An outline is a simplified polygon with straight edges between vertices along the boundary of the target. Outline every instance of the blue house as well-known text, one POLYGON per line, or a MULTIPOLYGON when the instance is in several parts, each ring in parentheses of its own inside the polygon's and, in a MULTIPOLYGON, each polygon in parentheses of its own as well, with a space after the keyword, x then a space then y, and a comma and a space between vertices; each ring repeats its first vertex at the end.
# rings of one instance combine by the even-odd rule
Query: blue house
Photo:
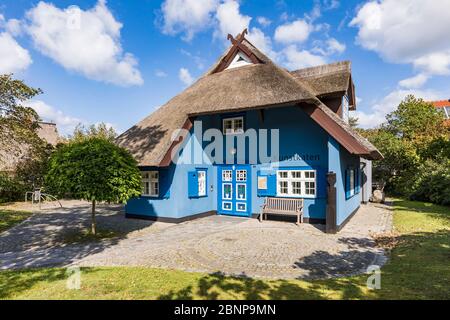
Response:
POLYGON ((142 174, 143 191, 141 196, 130 200, 126 205, 126 217, 178 222, 213 214, 253 217, 258 216, 265 197, 304 198, 304 222, 325 223, 329 232, 338 231, 358 209, 367 194, 370 171, 366 169, 367 164, 382 157, 378 150, 351 128, 348 122, 348 112, 355 109, 355 88, 352 80, 350 62, 341 62, 298 70, 290 72, 278 66, 246 39, 246 30, 235 38, 229 36, 232 44, 222 57, 195 83, 120 136, 117 141, 119 145, 129 150, 138 161, 142 174))

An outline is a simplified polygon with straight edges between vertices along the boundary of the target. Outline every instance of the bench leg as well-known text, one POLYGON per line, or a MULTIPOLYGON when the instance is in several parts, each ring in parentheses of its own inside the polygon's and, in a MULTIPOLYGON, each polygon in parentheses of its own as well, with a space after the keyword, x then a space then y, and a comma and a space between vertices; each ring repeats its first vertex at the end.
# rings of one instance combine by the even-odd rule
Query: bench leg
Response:
POLYGON ((300 214, 297 214, 297 223, 295 224, 299 225, 300 223, 300 214))
POLYGON ((263 214, 261 211, 259 218, 259 222, 262 222, 263 218, 263 214))

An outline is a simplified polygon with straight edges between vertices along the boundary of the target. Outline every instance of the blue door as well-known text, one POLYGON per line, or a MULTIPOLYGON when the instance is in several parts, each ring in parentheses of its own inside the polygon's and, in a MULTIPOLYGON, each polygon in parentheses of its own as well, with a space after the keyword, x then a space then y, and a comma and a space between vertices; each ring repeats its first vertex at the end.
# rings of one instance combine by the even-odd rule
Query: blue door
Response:
POLYGON ((249 165, 231 165, 229 166, 220 166, 218 169, 218 213, 227 215, 246 216, 251 216, 251 174, 249 165))

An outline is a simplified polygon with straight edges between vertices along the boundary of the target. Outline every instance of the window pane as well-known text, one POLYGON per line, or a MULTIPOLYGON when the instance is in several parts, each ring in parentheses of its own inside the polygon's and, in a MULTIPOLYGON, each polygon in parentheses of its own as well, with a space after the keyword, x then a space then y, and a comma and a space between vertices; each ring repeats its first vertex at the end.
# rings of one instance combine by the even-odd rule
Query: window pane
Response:
POLYGON ((198 192, 199 196, 205 196, 206 194, 206 172, 204 171, 198 171, 198 192))
POLYGON ((232 181, 232 171, 230 170, 223 170, 222 173, 222 180, 225 181, 232 181))
POLYGON ((247 170, 237 170, 236 173, 236 180, 239 181, 246 181, 247 179, 247 170))
POLYGON ((307 178, 314 179, 315 177, 315 172, 313 171, 305 171, 305 178, 307 178))
POLYGON ((291 177, 294 178, 300 179, 301 177, 301 173, 303 172, 299 171, 291 171, 291 177))
POLYGON ((305 191, 306 195, 315 195, 315 182, 307 182, 309 181, 305 182, 305 191))
POLYGON ((280 193, 283 194, 288 194, 288 182, 286 181, 280 181, 279 183, 280 189, 280 193))
POLYGON ((286 171, 279 171, 278 174, 279 178, 288 178, 288 172, 286 171))
POLYGON ((232 185, 230 184, 223 184, 223 199, 232 199, 232 185))
POLYGON ((237 132, 243 132, 243 120, 241 119, 235 119, 234 122, 234 131, 237 132))
POLYGON ((157 171, 154 171, 150 172, 150 178, 153 179, 158 179, 159 174, 158 173, 157 171))
POLYGON ((244 184, 238 184, 237 187, 237 199, 240 200, 245 200, 246 198, 246 185, 244 184))
POLYGON ((300 195, 301 193, 301 182, 295 181, 296 182, 292 182, 292 193, 296 195, 300 195))

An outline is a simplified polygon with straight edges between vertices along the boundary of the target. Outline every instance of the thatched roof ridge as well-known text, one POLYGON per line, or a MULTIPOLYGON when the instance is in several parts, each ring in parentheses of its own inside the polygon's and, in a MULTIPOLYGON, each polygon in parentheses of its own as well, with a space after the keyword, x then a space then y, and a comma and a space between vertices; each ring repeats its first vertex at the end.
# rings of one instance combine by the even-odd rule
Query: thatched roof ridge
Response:
POLYGON ((350 61, 343 61, 319 66, 306 68, 290 72, 293 77, 302 82, 308 84, 316 93, 318 97, 331 94, 346 92, 349 87, 351 79, 351 65, 350 61))

